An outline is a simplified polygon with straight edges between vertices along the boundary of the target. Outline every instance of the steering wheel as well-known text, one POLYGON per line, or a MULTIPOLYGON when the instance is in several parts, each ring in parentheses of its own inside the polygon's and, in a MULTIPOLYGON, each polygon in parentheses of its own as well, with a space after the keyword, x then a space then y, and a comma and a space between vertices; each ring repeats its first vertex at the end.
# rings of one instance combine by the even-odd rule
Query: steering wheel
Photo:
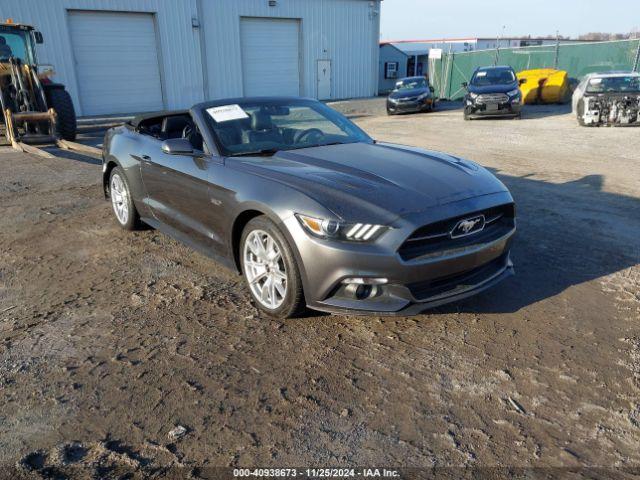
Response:
POLYGON ((314 140, 318 141, 324 139, 325 135, 323 131, 317 128, 310 128, 297 132, 294 136, 294 143, 302 143, 311 142, 314 140))

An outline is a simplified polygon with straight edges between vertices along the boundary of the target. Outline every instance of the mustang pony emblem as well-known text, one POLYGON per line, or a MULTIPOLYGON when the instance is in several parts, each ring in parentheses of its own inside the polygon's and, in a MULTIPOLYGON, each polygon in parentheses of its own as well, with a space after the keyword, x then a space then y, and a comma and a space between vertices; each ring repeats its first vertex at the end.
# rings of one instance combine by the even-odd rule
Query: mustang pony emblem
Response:
POLYGON ((459 221, 454 228, 451 233, 451 238, 455 238, 465 236, 474 233, 478 232, 484 229, 485 223, 485 219, 484 214, 476 217, 459 221))

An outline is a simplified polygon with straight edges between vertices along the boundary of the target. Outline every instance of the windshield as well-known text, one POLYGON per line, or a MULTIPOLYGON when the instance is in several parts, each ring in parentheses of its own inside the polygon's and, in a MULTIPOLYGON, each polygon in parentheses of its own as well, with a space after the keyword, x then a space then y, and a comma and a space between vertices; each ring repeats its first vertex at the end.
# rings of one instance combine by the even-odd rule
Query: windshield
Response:
POLYGON ((402 80, 396 84, 396 90, 409 90, 427 88, 427 83, 425 78, 415 78, 413 79, 406 79, 402 80))
POLYGON ((6 60, 12 56, 21 59, 24 63, 33 64, 33 57, 31 49, 30 33, 25 30, 21 30, 15 27, 0 26, 0 60, 6 60))
POLYGON ((299 149, 332 144, 341 144, 361 142, 372 143, 371 139, 358 127, 342 115, 323 104, 313 100, 294 99, 272 100, 264 99, 207 108, 205 115, 222 154, 226 156, 251 155, 271 155, 278 151, 299 149))
POLYGON ((586 92, 590 93, 605 93, 609 92, 632 93, 640 93, 640 77, 634 76, 618 76, 620 77, 598 78, 592 78, 588 83, 586 92))
POLYGON ((516 78, 512 70, 508 69, 492 69, 488 70, 480 70, 475 73, 471 81, 471 85, 478 86, 503 85, 507 85, 515 82, 516 78))

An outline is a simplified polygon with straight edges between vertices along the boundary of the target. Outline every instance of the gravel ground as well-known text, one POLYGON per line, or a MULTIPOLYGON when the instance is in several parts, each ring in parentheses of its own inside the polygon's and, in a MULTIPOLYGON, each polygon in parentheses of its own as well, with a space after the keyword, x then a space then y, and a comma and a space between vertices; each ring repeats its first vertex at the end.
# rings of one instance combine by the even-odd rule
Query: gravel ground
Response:
MULTIPOLYGON (((124 471, 157 478, 170 475, 221 478, 213 467, 351 466, 442 467, 604 468, 598 475, 621 474, 640 465, 640 140, 638 129, 581 129, 565 107, 530 107, 522 119, 464 122, 457 104, 448 104, 436 113, 386 117, 383 99, 335 103, 377 139, 421 146, 470 158, 492 169, 511 190, 518 204, 518 232, 513 254, 517 276, 477 297, 412 318, 317 316, 286 322, 263 319, 249 302, 242 278, 151 229, 131 234, 118 229, 101 194, 99 161, 65 152, 65 158, 47 159, 0 150, 0 466, 28 477, 120 478, 124 471)), ((460 477, 464 470, 446 470, 460 477)))

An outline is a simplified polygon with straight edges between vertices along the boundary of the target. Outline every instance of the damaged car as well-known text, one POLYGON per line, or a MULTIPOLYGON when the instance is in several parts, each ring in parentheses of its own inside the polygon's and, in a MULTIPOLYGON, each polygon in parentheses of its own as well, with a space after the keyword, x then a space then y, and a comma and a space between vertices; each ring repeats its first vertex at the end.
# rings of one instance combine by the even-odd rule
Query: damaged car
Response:
POLYGON ((524 82, 519 82, 513 68, 509 66, 478 67, 474 72, 470 81, 461 85, 468 91, 464 97, 464 119, 469 120, 484 117, 502 117, 521 118, 522 102, 522 95, 519 86, 524 82))
POLYGON ((299 315, 306 306, 319 311, 383 315, 406 315, 477 294, 514 274, 509 252, 516 227, 514 200, 505 186, 492 173, 472 161, 424 149, 375 141, 346 117, 317 100, 282 97, 224 99, 199 104, 186 111, 170 111, 140 116, 106 133, 103 154, 103 188, 121 228, 133 230, 143 222, 217 260, 245 276, 247 292, 257 307, 270 316, 285 318, 299 315))
POLYGON ((634 72, 613 72, 611 73, 595 73, 587 75, 578 86, 574 92, 572 102, 573 111, 577 117, 578 123, 582 126, 640 126, 640 73, 634 72))

